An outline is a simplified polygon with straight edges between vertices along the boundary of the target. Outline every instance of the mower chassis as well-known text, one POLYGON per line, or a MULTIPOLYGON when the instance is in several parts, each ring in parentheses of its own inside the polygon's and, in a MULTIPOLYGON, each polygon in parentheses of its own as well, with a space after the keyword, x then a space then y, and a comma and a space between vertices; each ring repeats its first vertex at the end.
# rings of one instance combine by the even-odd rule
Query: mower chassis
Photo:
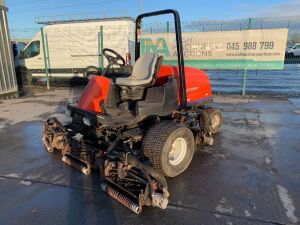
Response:
MULTIPOLYGON (((101 110, 91 110, 84 107, 78 108, 68 105, 67 109, 71 112, 72 123, 64 126, 55 118, 48 119, 44 127, 43 142, 47 151, 52 153, 55 149, 61 151, 62 161, 80 170, 85 174, 90 174, 92 169, 100 169, 103 180, 101 186, 102 190, 137 214, 141 212, 144 205, 166 208, 169 195, 166 179, 160 173, 170 177, 178 175, 186 169, 170 175, 159 169, 157 165, 166 165, 168 161, 162 161, 163 152, 166 153, 165 143, 172 134, 186 131, 186 135, 192 148, 190 156, 194 153, 194 144, 213 144, 212 134, 219 131, 222 120, 222 116, 219 110, 207 108, 203 105, 188 105, 186 88, 183 47, 180 20, 178 12, 174 10, 165 10, 139 15, 136 20, 135 47, 136 61, 140 55, 140 44, 138 36, 141 32, 141 18, 166 14, 173 14, 175 22, 179 80, 178 91, 180 106, 176 105, 168 110, 164 110, 160 113, 151 111, 140 115, 126 118, 125 111, 120 109, 122 117, 117 119, 115 114, 105 111, 111 107, 105 108, 103 102, 99 102, 101 110), (156 140, 157 132, 149 138, 149 146, 142 146, 147 142, 143 139, 151 129, 167 123, 168 132, 161 133, 164 138, 165 142, 160 142, 159 146, 153 147, 152 140, 156 140), (148 158, 153 167, 145 165, 148 158), (211 121, 221 122, 215 126, 211 121), (94 113, 89 111, 102 112, 104 113, 94 113), (154 160, 150 160, 152 154, 154 160), (220 118, 215 120, 212 118, 220 118)), ((183 135, 179 135, 177 139, 182 139, 183 135)), ((153 108, 148 101, 148 107, 153 108)), ((187 166, 192 158, 190 157, 187 166)))
POLYGON ((71 125, 64 126, 55 118, 49 118, 46 122, 44 127, 43 140, 44 145, 47 151, 51 153, 55 150, 59 150, 62 155, 62 161, 67 164, 79 170, 84 174, 89 175, 93 169, 101 169, 103 180, 101 187, 103 191, 137 214, 141 213, 143 205, 156 206, 162 208, 167 208, 169 194, 167 188, 167 183, 164 177, 151 168, 146 166, 128 153, 123 153, 113 148, 121 141, 118 139, 109 146, 106 151, 86 143, 82 135, 73 130, 71 125))

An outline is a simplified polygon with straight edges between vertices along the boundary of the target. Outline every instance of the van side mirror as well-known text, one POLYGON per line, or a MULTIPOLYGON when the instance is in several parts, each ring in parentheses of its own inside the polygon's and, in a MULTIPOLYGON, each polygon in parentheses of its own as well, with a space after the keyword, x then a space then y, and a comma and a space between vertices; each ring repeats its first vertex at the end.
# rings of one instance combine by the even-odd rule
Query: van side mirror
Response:
POLYGON ((13 51, 13 57, 16 58, 14 57, 18 56, 18 52, 17 45, 15 43, 12 45, 13 51))

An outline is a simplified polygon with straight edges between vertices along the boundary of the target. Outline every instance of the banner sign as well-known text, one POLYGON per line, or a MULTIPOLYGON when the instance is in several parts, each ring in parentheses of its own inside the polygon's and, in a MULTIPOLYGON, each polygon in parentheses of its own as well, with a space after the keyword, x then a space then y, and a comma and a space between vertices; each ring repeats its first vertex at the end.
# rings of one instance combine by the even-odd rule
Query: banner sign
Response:
MULTIPOLYGON (((182 34, 185 65, 205 69, 256 69, 265 70, 276 69, 281 70, 284 66, 285 50, 287 41, 288 29, 263 29, 261 30, 254 30, 207 32, 190 32, 182 34)), ((175 33, 156 33, 154 34, 142 34, 140 39, 141 47, 141 55, 150 52, 157 52, 164 57, 164 63, 177 65, 177 51, 175 33)))

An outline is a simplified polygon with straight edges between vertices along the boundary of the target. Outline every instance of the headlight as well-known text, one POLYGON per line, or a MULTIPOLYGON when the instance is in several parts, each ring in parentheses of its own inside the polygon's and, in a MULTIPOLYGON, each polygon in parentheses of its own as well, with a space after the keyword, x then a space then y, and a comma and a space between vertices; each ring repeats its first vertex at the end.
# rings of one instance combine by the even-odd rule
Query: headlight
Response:
POLYGON ((83 117, 83 123, 88 126, 91 126, 91 124, 89 120, 90 119, 88 119, 85 117, 83 117))

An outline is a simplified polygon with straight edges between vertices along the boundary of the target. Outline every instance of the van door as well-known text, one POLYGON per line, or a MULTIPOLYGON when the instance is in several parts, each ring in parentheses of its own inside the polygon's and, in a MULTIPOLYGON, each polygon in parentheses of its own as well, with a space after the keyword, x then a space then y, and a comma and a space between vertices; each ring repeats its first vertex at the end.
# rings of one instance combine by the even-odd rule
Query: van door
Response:
POLYGON ((22 60, 24 60, 23 64, 26 68, 30 70, 31 74, 34 76, 42 76, 44 75, 43 70, 43 58, 41 48, 41 44, 39 40, 34 40, 36 41, 32 41, 25 49, 22 56, 22 60))
POLYGON ((297 44, 294 48, 293 50, 294 54, 294 56, 300 56, 300 44, 297 44))

